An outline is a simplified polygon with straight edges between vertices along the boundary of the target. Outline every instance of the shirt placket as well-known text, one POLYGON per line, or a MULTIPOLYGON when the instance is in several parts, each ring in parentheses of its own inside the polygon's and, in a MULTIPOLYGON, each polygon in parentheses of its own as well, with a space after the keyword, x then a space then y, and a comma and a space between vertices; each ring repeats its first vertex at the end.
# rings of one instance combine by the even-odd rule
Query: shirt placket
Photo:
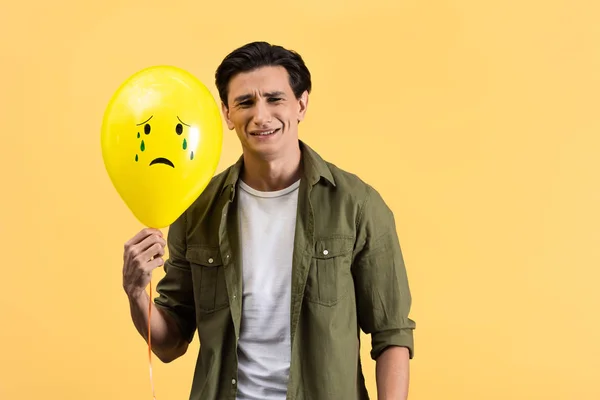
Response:
POLYGON ((312 187, 312 183, 307 179, 303 179, 301 183, 298 204, 298 209, 294 243, 292 273, 292 286, 290 315, 291 347, 293 352, 291 356, 290 375, 290 380, 288 384, 288 389, 287 400, 295 399, 300 382, 296 381, 294 377, 298 376, 293 370, 300 366, 299 359, 302 355, 293 350, 301 350, 301 346, 298 346, 295 342, 300 317, 307 278, 310 266, 311 251, 314 240, 314 210, 310 199, 312 187))
POLYGON ((235 363, 231 367, 231 399, 235 399, 235 395, 237 391, 237 345, 239 340, 242 302, 241 295, 241 272, 239 266, 239 260, 235 259, 238 256, 236 252, 232 251, 234 247, 238 242, 238 237, 230 237, 230 234, 236 235, 236 212, 234 199, 235 193, 234 187, 230 187, 229 198, 225 203, 221 211, 221 219, 219 227, 219 236, 220 250, 224 264, 224 272, 232 319, 235 337, 235 348, 230 349, 234 354, 235 363))

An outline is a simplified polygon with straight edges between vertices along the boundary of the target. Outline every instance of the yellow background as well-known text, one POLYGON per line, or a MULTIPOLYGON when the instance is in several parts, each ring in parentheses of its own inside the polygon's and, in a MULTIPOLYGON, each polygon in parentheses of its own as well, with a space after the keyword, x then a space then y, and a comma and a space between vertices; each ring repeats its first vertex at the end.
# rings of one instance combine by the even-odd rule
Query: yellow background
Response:
MULTIPOLYGON (((600 308, 599 183, 600 6, 595 1, 481 1, 477 0, 387 1, 256 1, 52 1, 20 2, 2 0, 0 15, 0 100, 1 170, 0 239, 2 254, 0 338, 0 399, 151 400, 145 345, 130 321, 128 305, 121 286, 122 244, 141 228, 111 186, 101 160, 99 132, 103 108, 118 85, 131 74, 150 65, 168 63, 190 70, 209 86, 215 96, 214 69, 231 49, 255 39, 272 41, 300 51, 315 76, 307 121, 301 125, 301 137, 329 160, 359 175, 379 189, 395 213, 414 298, 416 356, 411 365, 410 400, 600 399, 600 347, 600 308)), ((199 343, 195 342, 185 357, 167 366, 154 361, 158 400, 186 399, 199 343)), ((236 160, 241 151, 235 134, 227 131, 219 171, 236 160)), ((364 363, 370 392, 375 395, 374 363, 364 363)))

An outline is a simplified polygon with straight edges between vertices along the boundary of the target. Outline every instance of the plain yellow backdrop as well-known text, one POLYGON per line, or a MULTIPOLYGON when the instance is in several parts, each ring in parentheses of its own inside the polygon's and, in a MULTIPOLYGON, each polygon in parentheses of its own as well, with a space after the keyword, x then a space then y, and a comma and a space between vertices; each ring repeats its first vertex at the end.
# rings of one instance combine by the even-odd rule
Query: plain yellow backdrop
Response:
MULTIPOLYGON (((416 356, 411 365, 410 400, 591 400, 600 398, 600 321, 599 181, 600 159, 600 6, 594 1, 441 0, 421 1, 222 1, 2 1, 0 12, 0 118, 1 152, 0 241, 2 248, 0 339, 0 399, 151 400, 146 347, 132 325, 121 284, 122 244, 141 228, 112 187, 101 160, 99 133, 103 110, 116 87, 131 74, 153 64, 172 64, 189 70, 209 86, 215 96, 214 69, 231 49, 253 40, 268 40, 300 51, 313 73, 314 85, 306 121, 301 125, 301 137, 329 160, 361 176, 379 190, 395 213, 414 298, 416 356)), ((165 366, 153 359, 157 400, 187 399, 198 345, 196 340, 185 357, 165 366)), ((238 158, 241 150, 234 132, 226 131, 219 172, 238 158)), ((375 396, 374 364, 368 360, 368 340, 363 350, 370 392, 375 396)), ((163 275, 157 270, 153 283, 163 275)))

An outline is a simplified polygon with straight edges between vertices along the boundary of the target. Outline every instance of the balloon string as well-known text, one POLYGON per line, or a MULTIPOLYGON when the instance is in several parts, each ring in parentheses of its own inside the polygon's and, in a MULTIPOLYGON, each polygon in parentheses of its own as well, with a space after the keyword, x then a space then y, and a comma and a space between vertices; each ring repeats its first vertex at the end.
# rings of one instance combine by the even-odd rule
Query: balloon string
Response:
POLYGON ((149 297, 149 305, 148 328, 148 347, 149 367, 149 371, 153 400, 156 400, 155 390, 154 386, 152 368, 152 360, 151 353, 152 355, 151 344, 151 324, 152 302, 152 279, 150 280, 149 289, 150 292, 149 297))

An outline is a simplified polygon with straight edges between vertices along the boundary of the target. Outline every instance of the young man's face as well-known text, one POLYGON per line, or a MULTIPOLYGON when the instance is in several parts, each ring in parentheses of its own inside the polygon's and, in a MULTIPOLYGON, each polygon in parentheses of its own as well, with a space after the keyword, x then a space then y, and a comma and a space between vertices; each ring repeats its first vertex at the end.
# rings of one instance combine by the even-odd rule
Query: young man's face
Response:
POLYGON ((284 156, 287 151, 293 150, 293 146, 297 146, 298 136, 298 123, 304 118, 308 100, 308 93, 304 93, 299 99, 296 98, 289 83, 289 78, 286 69, 282 67, 263 67, 250 72, 241 73, 233 77, 229 83, 228 92, 228 105, 223 104, 223 112, 229 129, 235 129, 245 151, 252 153, 264 159, 272 159, 279 156, 284 156))

